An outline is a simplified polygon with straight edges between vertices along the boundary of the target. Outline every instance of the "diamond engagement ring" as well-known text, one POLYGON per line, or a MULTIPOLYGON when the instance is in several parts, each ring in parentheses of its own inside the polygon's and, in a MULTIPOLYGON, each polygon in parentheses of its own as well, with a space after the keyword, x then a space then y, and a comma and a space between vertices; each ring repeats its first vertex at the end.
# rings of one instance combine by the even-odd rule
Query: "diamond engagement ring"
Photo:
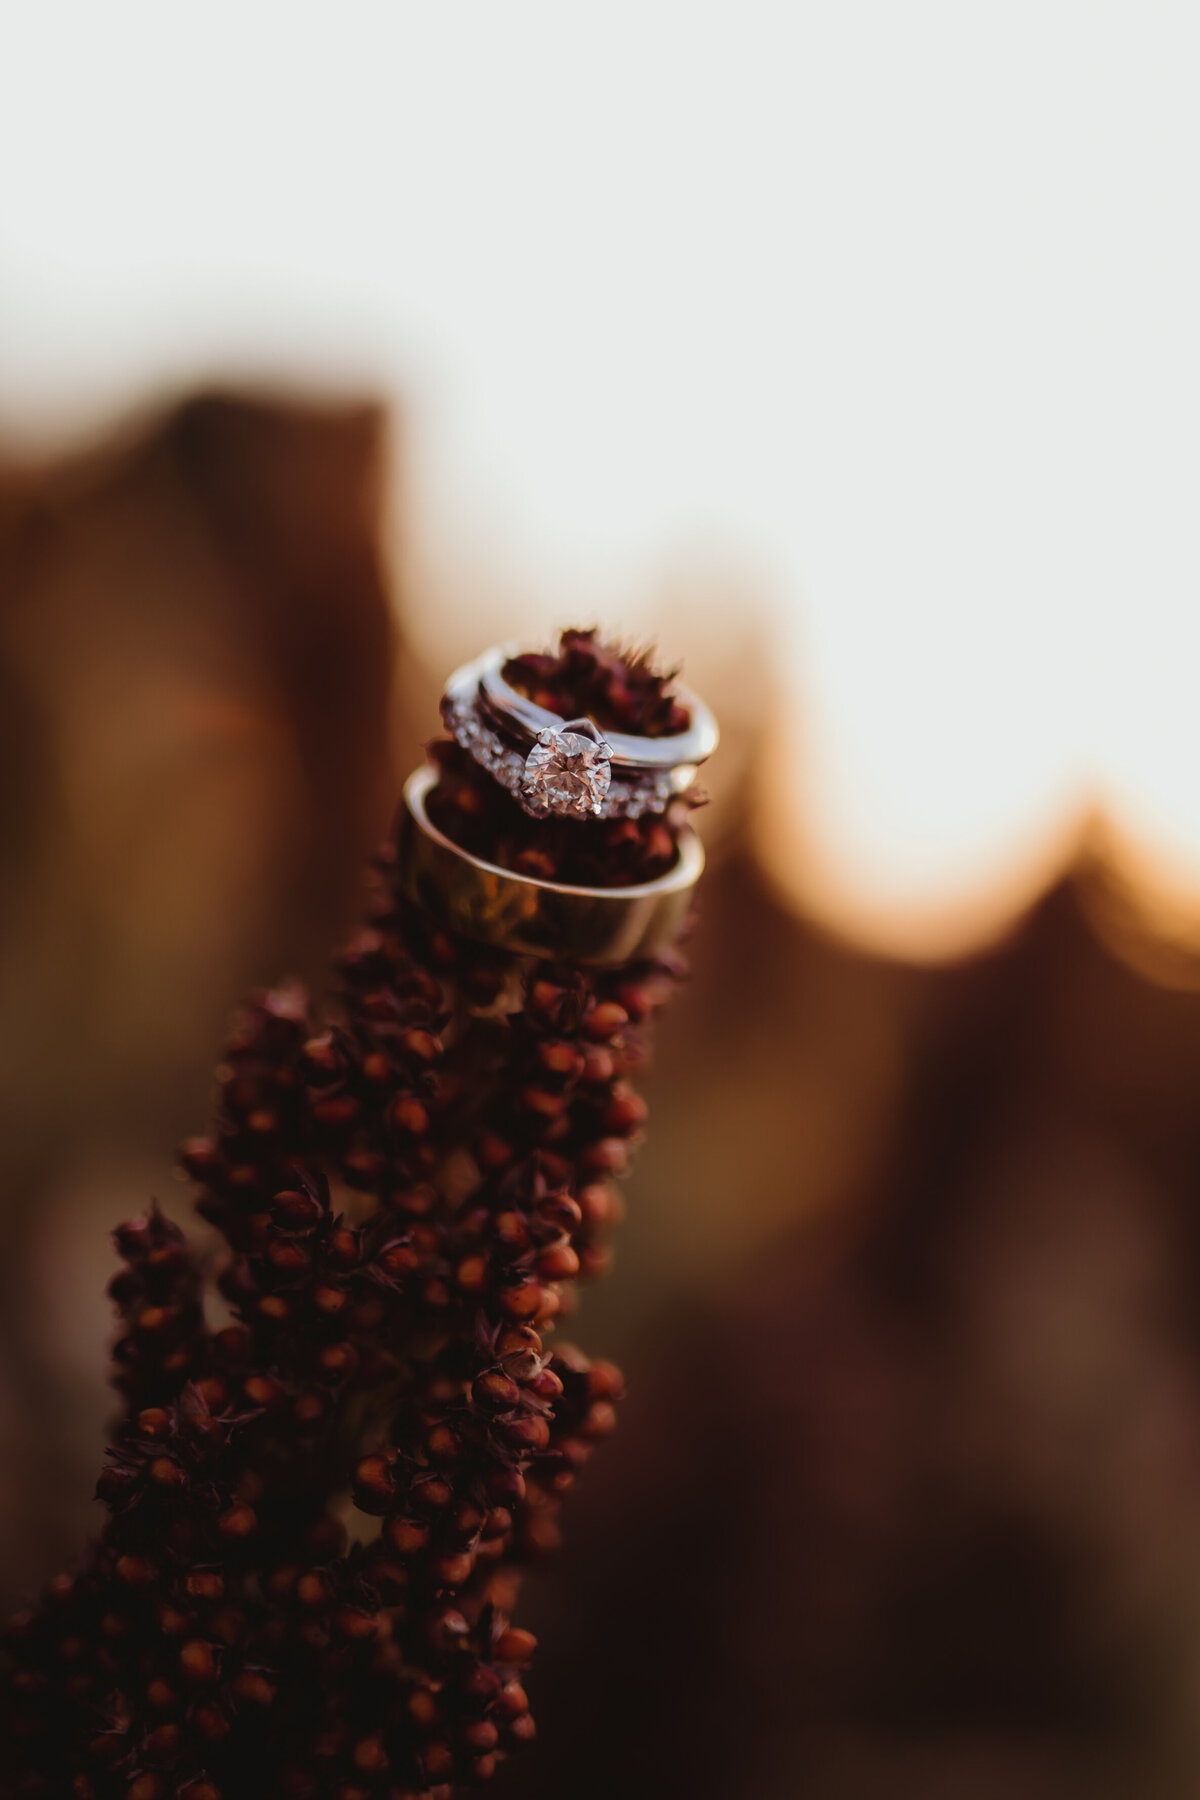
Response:
POLYGON ((450 734, 532 817, 629 818, 665 811, 671 800, 691 786, 697 767, 715 751, 719 735, 711 712, 694 694, 676 686, 675 701, 689 716, 685 731, 656 738, 605 732, 590 718, 567 719, 538 705, 506 682, 502 672, 511 652, 497 646, 456 671, 448 680, 442 702, 442 718, 450 734))

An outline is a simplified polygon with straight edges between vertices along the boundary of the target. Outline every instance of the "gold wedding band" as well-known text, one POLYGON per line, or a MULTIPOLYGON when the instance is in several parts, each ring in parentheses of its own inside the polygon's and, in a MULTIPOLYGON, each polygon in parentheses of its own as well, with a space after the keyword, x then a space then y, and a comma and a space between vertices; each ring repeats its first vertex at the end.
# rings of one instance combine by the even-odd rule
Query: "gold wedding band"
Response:
POLYGON ((427 764, 417 769, 405 784, 399 832, 399 877, 406 896, 454 931, 478 941, 522 955, 608 967, 658 955, 674 942, 688 913, 692 891, 704 867, 704 850, 693 829, 685 826, 679 838, 676 862, 668 874, 647 883, 617 888, 593 888, 565 885, 519 874, 474 857, 438 830, 428 818, 425 802, 439 775, 427 764))

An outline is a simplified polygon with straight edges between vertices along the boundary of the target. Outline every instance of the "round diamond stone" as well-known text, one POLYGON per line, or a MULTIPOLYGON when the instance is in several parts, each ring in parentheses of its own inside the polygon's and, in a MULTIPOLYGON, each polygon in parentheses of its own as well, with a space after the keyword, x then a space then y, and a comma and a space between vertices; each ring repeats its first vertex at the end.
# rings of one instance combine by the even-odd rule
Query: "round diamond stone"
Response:
POLYGON ((525 761, 522 788, 524 796, 539 810, 561 815, 583 817, 600 812, 611 781, 610 752, 608 746, 580 733, 542 731, 525 761))

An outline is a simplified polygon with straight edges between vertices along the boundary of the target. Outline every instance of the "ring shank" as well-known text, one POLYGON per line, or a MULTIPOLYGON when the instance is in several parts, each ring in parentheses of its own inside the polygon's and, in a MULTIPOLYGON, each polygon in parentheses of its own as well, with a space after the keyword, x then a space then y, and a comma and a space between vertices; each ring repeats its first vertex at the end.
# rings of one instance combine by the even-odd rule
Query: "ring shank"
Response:
MULTIPOLYGON (((490 719, 510 738, 527 746, 535 741, 539 732, 548 729, 561 733, 566 722, 562 716, 537 705, 505 682, 502 672, 509 651, 498 645, 455 672, 446 685, 447 696, 464 701, 477 698, 490 719)), ((691 722, 687 731, 660 738, 627 735, 604 729, 600 733, 611 748, 614 770, 655 772, 672 770, 681 765, 696 765, 706 760, 716 750, 719 735, 715 720, 702 699, 679 685, 674 689, 678 703, 688 711, 691 722)))

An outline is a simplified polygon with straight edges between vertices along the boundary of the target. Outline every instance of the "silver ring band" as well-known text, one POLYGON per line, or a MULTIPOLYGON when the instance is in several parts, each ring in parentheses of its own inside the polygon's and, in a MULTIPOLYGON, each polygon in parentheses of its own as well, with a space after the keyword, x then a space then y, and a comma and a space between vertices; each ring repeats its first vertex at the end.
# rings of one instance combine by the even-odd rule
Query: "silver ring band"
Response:
POLYGON ((498 645, 455 671, 447 681, 442 702, 442 718, 453 738, 534 817, 545 817, 548 811, 568 811, 577 816, 634 817, 665 811, 671 800, 692 785, 697 765, 713 753, 719 736, 714 716, 698 697, 682 687, 675 690, 678 703, 690 713, 688 730, 657 739, 601 731, 592 719, 570 721, 517 693, 500 673, 511 652, 498 645), (530 771, 549 745, 582 751, 593 767, 590 791, 572 802, 559 806, 536 794, 530 771), (590 733, 597 748, 579 744, 578 731, 590 733))
MULTIPOLYGON (((627 735, 606 730, 603 735, 611 749, 613 768, 634 771, 665 771, 681 765, 696 766, 709 758, 717 746, 718 734, 714 716, 698 697, 678 685, 674 691, 677 703, 689 712, 691 723, 685 732, 657 738, 627 735)), ((486 708, 499 727, 529 744, 545 729, 562 732, 569 722, 563 717, 539 706, 506 683, 501 671, 510 654, 502 647, 494 647, 467 667, 475 674, 478 691, 486 708)), ((457 677, 452 675, 447 692, 457 677)))

